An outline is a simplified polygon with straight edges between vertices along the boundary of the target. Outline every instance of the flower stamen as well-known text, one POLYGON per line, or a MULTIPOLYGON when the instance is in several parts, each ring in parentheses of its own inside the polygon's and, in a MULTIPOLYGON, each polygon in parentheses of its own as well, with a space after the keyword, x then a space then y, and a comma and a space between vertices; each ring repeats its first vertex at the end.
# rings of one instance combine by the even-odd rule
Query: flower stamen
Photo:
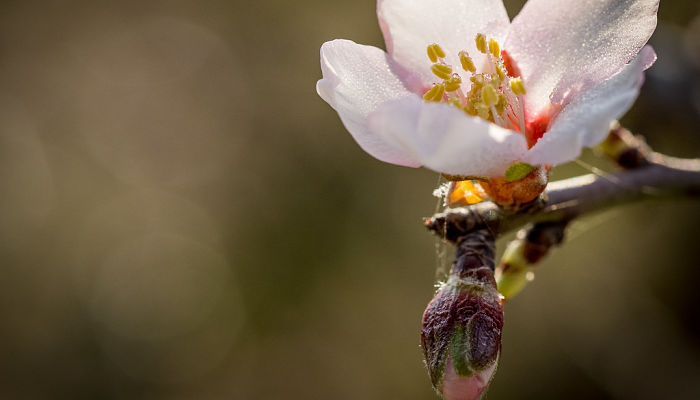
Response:
POLYGON ((510 88, 514 95, 516 95, 520 106, 516 108, 517 116, 517 120, 519 123, 519 129, 522 134, 525 134, 526 130, 524 117, 523 96, 527 92, 521 78, 517 77, 510 80, 510 88))
POLYGON ((512 90, 514 94, 519 96, 522 95, 526 94, 526 90, 521 78, 511 78, 509 82, 511 90, 512 90))
POLYGON ((485 85, 481 92, 482 100, 486 107, 493 107, 498 101, 498 95, 495 89, 490 85, 485 85))
POLYGON ((427 47, 427 53, 430 60, 434 63, 443 58, 446 57, 446 54, 442 48, 437 44, 433 43, 427 47))
POLYGON ((487 46, 486 35, 480 33, 476 35, 475 41, 477 50, 481 52, 482 53, 487 54, 487 46))
POLYGON ((436 63, 431 66, 431 69, 433 73, 433 74, 440 78, 444 80, 450 79, 452 76, 452 67, 449 65, 441 63, 436 63))
POLYGON ((423 98, 428 101, 439 102, 443 99, 443 97, 445 90, 445 85, 442 83, 438 84, 434 84, 430 90, 424 94, 423 98))
POLYGON ((477 67, 467 51, 463 50, 457 54, 463 71, 468 74, 470 83, 469 87, 463 86, 463 77, 445 62, 446 52, 436 43, 427 46, 428 57, 432 63, 431 68, 432 73, 443 81, 436 84, 424 94, 424 100, 438 102, 445 101, 469 114, 487 120, 507 129, 513 129, 524 135, 526 126, 524 117, 523 96, 526 92, 522 79, 511 75, 506 65, 500 45, 495 38, 487 38, 484 34, 478 33, 475 38, 476 49, 485 55, 488 61, 483 67, 485 72, 477 73, 477 67))
POLYGON ((455 73, 450 78, 445 80, 444 82, 445 86, 445 91, 448 92, 454 92, 460 89, 462 81, 460 76, 459 75, 455 73))
POLYGON ((459 52, 459 56, 461 64, 464 70, 469 72, 474 73, 476 72, 476 68, 471 57, 469 56, 468 52, 463 50, 459 52))
POLYGON ((494 58, 496 59, 500 58, 500 47, 498 43, 495 39, 491 38, 489 41, 488 47, 489 51, 494 58))

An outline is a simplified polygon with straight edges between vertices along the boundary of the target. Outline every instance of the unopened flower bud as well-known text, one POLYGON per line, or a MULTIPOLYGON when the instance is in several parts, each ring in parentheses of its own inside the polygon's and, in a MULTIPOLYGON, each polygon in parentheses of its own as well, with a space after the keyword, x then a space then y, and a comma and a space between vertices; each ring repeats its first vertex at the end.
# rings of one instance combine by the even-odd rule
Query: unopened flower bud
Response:
POLYGON ((478 399, 487 387, 496 368, 501 346, 501 331, 503 323, 503 312, 501 298, 497 291, 493 273, 494 263, 494 237, 487 229, 471 233, 463 238, 459 245, 454 263, 451 269, 448 281, 442 285, 425 311, 422 323, 421 342, 433 387, 447 400, 465 400, 478 399))
POLYGON ((521 291, 526 284, 534 278, 533 270, 537 263, 548 254, 552 247, 559 245, 563 241, 565 231, 568 221, 563 219, 558 221, 543 221, 527 227, 518 232, 515 240, 509 243, 496 270, 495 275, 499 292, 507 300, 521 291))
POLYGON ((610 131, 606 139, 593 149, 609 157, 625 169, 630 169, 637 168, 648 165, 650 162, 649 156, 652 151, 646 143, 643 138, 634 136, 631 132, 624 128, 615 120, 610 127, 610 131))

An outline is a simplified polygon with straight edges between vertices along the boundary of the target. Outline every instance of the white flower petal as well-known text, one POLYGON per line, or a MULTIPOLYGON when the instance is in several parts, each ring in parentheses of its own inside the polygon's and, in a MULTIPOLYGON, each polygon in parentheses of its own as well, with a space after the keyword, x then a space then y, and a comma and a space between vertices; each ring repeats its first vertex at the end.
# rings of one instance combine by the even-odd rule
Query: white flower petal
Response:
POLYGON ((442 173, 458 175, 474 175, 491 177, 502 176, 507 168, 514 162, 520 160, 527 150, 525 139, 515 132, 504 129, 478 118, 469 116, 462 111, 444 103, 435 103, 423 101, 417 95, 385 103, 369 116, 369 124, 370 130, 399 146, 429 168, 442 173))
POLYGON ((472 376, 460 376, 456 373, 451 355, 446 362, 446 367, 443 380, 443 385, 441 390, 445 400, 454 400, 479 399, 481 395, 486 389, 497 367, 497 361, 484 370, 475 372, 472 376))
POLYGON ((414 167, 421 166, 416 160, 403 151, 368 131, 366 117, 383 102, 411 94, 398 75, 405 73, 381 50, 371 46, 360 45, 348 40, 334 40, 323 44, 321 48, 321 65, 323 78, 317 82, 317 93, 336 110, 345 126, 363 150, 382 161, 399 165, 414 167))
POLYGON ((567 104, 577 95, 608 78, 618 71, 635 56, 648 40, 656 26, 659 0, 529 0, 512 23, 504 48, 508 51, 520 69, 528 91, 526 108, 530 114, 535 114, 546 107, 550 100, 562 104, 567 104))
POLYGON ((477 33, 483 33, 502 42, 509 26, 509 19, 501 0, 442 0, 438 1, 426 0, 377 0, 377 14, 389 54, 408 70, 421 77, 424 86, 429 87, 431 83, 439 80, 430 71, 431 63, 426 54, 427 45, 438 43, 446 52, 448 62, 455 68, 461 69, 457 53, 462 50, 468 50, 478 68, 484 63, 485 56, 477 51, 475 45, 475 37, 477 33))
POLYGON ((552 123, 551 127, 537 143, 528 152, 523 161, 534 165, 543 164, 555 165, 570 161, 578 157, 583 147, 591 147, 605 139, 609 129, 610 123, 625 114, 632 105, 637 97, 644 80, 644 71, 656 60, 656 54, 651 46, 646 46, 632 62, 611 78, 593 87, 576 98, 564 108, 552 123))

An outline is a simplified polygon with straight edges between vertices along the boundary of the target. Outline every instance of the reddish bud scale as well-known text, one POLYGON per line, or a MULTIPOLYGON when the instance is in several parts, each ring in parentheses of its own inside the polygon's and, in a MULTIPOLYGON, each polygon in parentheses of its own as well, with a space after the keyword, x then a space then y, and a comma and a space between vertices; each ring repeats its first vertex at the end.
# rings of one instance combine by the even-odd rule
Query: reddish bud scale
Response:
POLYGON ((487 182, 481 182, 482 189, 488 194, 492 201, 502 206, 515 207, 532 202, 545 190, 549 180, 549 169, 544 166, 539 166, 524 178, 514 182, 509 182, 502 178, 492 178, 487 182))
POLYGON ((550 248, 559 244, 563 241, 565 231, 568 221, 545 221, 534 225, 529 229, 525 235, 525 239, 526 243, 524 249, 523 256, 528 263, 533 264, 538 262, 548 253, 550 248))
POLYGON ((636 137, 630 132, 615 122, 612 126, 609 134, 606 139, 597 146, 597 149, 614 160, 621 167, 627 169, 639 168, 650 164, 649 156, 652 151, 642 138, 636 137))
POLYGON ((477 396, 485 390, 495 366, 501 348, 501 332, 503 324, 503 312, 501 298, 497 291, 493 273, 494 267, 494 237, 487 229, 468 234, 460 241, 455 261, 451 269, 448 281, 442 286, 428 306, 423 316, 421 336, 421 342, 432 383, 436 390, 448 398, 468 399, 477 396))

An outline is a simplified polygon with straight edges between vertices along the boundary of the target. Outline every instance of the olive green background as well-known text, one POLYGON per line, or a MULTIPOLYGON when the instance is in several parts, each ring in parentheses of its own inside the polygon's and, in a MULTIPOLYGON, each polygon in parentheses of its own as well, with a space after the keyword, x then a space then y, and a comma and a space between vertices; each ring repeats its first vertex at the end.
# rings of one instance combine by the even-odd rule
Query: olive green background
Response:
MULTIPOLYGON (((373 1, 3 1, 0 11, 0 399, 435 399, 418 348, 420 316, 431 297, 435 280, 449 263, 445 251, 422 227, 420 218, 435 212, 437 173, 382 164, 363 152, 346 132, 335 112, 314 93, 320 75, 318 48, 325 41, 340 37, 383 47, 373 1)), ((488 399, 700 399, 700 308, 698 304, 700 203, 680 200, 633 205, 582 219, 569 229, 569 240, 539 267, 535 281, 506 306, 502 359, 488 399)), ((691 158, 700 155, 700 10, 696 1, 662 0, 659 27, 652 40, 660 59, 651 70, 639 101, 623 122, 660 151, 691 158)), ((614 167, 586 153, 583 163, 557 168, 555 179, 590 172, 590 164, 609 172, 614 167)), ((507 2, 512 17, 523 2, 507 2)))

